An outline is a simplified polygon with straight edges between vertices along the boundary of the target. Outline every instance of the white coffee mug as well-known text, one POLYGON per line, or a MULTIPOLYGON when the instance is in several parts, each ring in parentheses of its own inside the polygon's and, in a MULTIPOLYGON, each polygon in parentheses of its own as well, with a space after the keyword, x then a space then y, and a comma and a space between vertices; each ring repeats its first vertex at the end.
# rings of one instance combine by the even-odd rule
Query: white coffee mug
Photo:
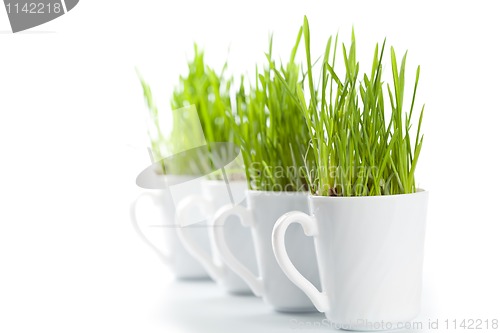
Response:
MULTIPOLYGON (((234 294, 250 294, 251 290, 247 283, 232 271, 221 261, 219 252, 215 244, 213 233, 213 217, 216 210, 234 201, 240 203, 244 200, 244 194, 248 184, 244 181, 227 182, 214 180, 206 180, 201 183, 201 194, 187 197, 180 202, 177 212, 178 236, 181 241, 190 254, 200 262, 214 280, 228 292, 234 294), (201 227, 207 233, 210 241, 211 249, 202 248, 192 236, 194 231, 199 231, 201 227), (203 213, 205 224, 190 220, 188 215, 200 209, 203 213)), ((226 237, 231 240, 231 247, 238 259, 251 267, 256 267, 256 261, 250 232, 238 224, 233 223, 227 226, 224 231, 226 237)))
POLYGON ((277 222, 273 231, 273 247, 278 263, 289 278, 309 296, 318 310, 325 313, 328 320, 338 328, 353 330, 384 330, 397 328, 398 323, 410 321, 417 316, 420 308, 425 229, 428 195, 427 191, 419 191, 412 194, 365 197, 328 197, 310 196, 311 216, 302 212, 290 212, 282 216, 277 222), (306 235, 314 237, 322 288, 322 293, 306 278, 298 272, 285 247, 285 232, 293 222, 301 224, 306 235))
MULTIPOLYGON (((175 200, 170 188, 159 190, 152 190, 142 193, 130 206, 130 216, 134 229, 139 236, 162 260, 170 269, 177 279, 209 279, 209 275, 204 268, 182 245, 176 233, 177 226, 175 222, 175 218, 176 206, 175 201, 187 196, 191 195, 190 186, 175 185, 175 200), (146 198, 150 199, 159 211, 162 225, 155 229, 164 232, 166 245, 165 249, 161 249, 148 238, 141 228, 137 218, 137 203, 146 198)), ((208 237, 206 237, 206 233, 199 230, 194 236, 203 248, 209 249, 208 237)), ((190 181, 191 177, 179 176, 168 176, 172 183, 177 183, 181 184, 190 181)), ((162 178, 167 176, 158 175, 157 177, 162 178)), ((163 182, 159 178, 158 182, 163 182)))
MULTIPOLYGON (((244 279, 252 289, 255 295, 260 296, 277 311, 290 312, 306 312, 315 311, 314 306, 307 296, 286 277, 278 265, 273 253, 271 241, 273 227, 276 219, 284 213, 291 210, 297 210, 308 212, 307 193, 284 192, 247 191, 247 201, 248 207, 236 206, 227 206, 220 209, 215 215, 213 227, 215 242, 222 259, 233 271, 244 279), (228 246, 224 231, 225 222, 234 215, 238 217, 243 225, 251 228, 259 273, 257 277, 252 270, 236 258, 228 246)), ((304 236, 300 228, 294 228, 287 233, 287 243, 290 247, 290 254, 303 274, 319 285, 319 277, 312 239, 304 236)))

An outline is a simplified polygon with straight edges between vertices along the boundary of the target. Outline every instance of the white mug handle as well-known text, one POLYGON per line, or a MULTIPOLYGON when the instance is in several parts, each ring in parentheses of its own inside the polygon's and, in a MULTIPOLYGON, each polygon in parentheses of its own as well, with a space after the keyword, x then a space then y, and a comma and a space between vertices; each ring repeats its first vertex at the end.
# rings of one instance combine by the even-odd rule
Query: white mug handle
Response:
POLYGON ((141 229, 138 222, 137 217, 137 203, 143 198, 149 197, 153 202, 158 199, 158 195, 150 192, 142 192, 130 205, 130 216, 133 227, 135 231, 142 240, 145 243, 169 266, 173 265, 173 253, 164 253, 154 244, 147 238, 141 229))
MULTIPOLYGON (((213 258, 213 256, 200 247, 198 243, 191 237, 188 219, 187 218, 187 214, 194 208, 201 209, 205 214, 207 216, 211 215, 211 211, 212 209, 210 203, 206 198, 196 195, 195 195, 184 198, 178 205, 176 215, 177 234, 181 242, 185 248, 193 257, 199 261, 213 279, 217 281, 223 278, 224 273, 224 267, 216 264, 213 258)), ((207 231, 209 227, 207 226, 207 231)))
POLYGON ((298 271, 291 261, 287 253, 285 243, 285 234, 288 227, 293 223, 299 223, 307 236, 318 236, 318 227, 316 219, 302 212, 294 211, 285 214, 278 219, 273 229, 272 238, 272 245, 275 256, 279 265, 287 277, 298 287, 303 290, 320 312, 324 312, 328 311, 328 299, 324 291, 320 293, 317 288, 298 271))
POLYGON ((226 242, 223 227, 225 223, 230 216, 237 216, 244 227, 250 227, 255 226, 252 215, 249 209, 241 206, 226 205, 218 210, 215 215, 212 228, 216 247, 219 252, 224 263, 247 283, 254 294, 260 298, 263 294, 263 289, 262 278, 256 276, 244 265, 236 258, 229 248, 226 242))

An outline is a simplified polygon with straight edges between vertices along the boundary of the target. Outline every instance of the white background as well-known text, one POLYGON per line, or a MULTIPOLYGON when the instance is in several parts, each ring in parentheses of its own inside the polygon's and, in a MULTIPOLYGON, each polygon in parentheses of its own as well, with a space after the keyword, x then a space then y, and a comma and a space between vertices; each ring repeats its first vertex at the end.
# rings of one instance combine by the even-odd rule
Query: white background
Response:
POLYGON ((356 29, 360 59, 371 59, 374 43, 386 39, 401 54, 408 48, 408 79, 418 63, 422 68, 418 102, 427 104, 424 125, 425 141, 418 172, 418 184, 431 191, 426 246, 423 312, 428 318, 491 318, 500 316, 500 229, 498 157, 500 110, 500 66, 498 6, 495 1, 249 1, 99 1, 83 0, 63 17, 23 33, 11 34, 5 10, 0 11, 0 332, 141 332, 188 331, 168 320, 165 309, 171 287, 169 271, 134 233, 128 218, 128 205, 141 191, 135 187, 135 177, 147 164, 144 103, 135 72, 136 65, 152 85, 159 105, 167 109, 170 91, 178 76, 186 71, 185 58, 191 54, 193 41, 197 41, 206 48, 207 60, 217 67, 228 57, 234 73, 252 71, 255 63, 263 61, 269 32, 274 32, 276 52, 286 58, 304 14, 308 14, 316 55, 320 52, 328 36, 339 32, 342 41, 347 41, 352 25, 356 29))

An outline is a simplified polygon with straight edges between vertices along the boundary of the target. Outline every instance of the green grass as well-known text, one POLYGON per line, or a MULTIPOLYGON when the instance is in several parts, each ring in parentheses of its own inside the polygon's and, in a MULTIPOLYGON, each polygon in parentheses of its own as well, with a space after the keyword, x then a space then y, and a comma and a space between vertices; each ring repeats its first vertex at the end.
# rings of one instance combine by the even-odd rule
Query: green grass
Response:
POLYGON ((312 155, 314 165, 307 171, 307 179, 311 193, 322 196, 358 196, 415 193, 415 170, 422 146, 423 138, 421 127, 424 107, 420 113, 416 137, 412 137, 411 132, 415 99, 420 71, 419 67, 416 72, 411 105, 408 112, 404 111, 403 104, 405 88, 405 76, 406 54, 402 57, 399 66, 394 48, 390 50, 392 78, 389 83, 384 83, 382 65, 384 59, 385 41, 382 46, 376 45, 370 73, 359 74, 359 63, 356 57, 356 40, 353 30, 350 45, 342 45, 341 55, 346 76, 341 80, 335 67, 338 39, 336 39, 331 53, 332 37, 328 40, 323 57, 318 88, 314 84, 314 79, 310 45, 311 36, 308 21, 305 16, 303 28, 307 66, 307 89, 312 97, 306 101, 303 91, 298 87, 295 100, 304 114, 311 139, 308 154, 312 155))
POLYGON ((309 135, 302 111, 295 102, 293 96, 303 84, 304 77, 301 73, 300 68, 295 59, 302 35, 302 29, 298 35, 287 64, 278 63, 273 59, 272 50, 272 38, 270 39, 268 52, 266 54, 267 62, 263 69, 256 67, 255 72, 255 83, 251 85, 249 89, 245 89, 245 79, 242 78, 240 88, 236 95, 236 117, 228 114, 228 121, 232 124, 242 151, 249 188, 254 190, 273 191, 302 191, 307 190, 307 183, 301 172, 309 161, 304 158, 309 145, 309 135))
MULTIPOLYGON (((162 160, 168 153, 169 147, 168 138, 163 131, 160 122, 159 112, 155 102, 153 96, 150 86, 142 77, 138 72, 145 101, 149 111, 149 117, 152 124, 151 128, 148 128, 148 134, 150 141, 152 157, 153 160, 156 161, 162 160)), ((156 171, 162 174, 166 174, 166 169, 165 165, 161 162, 161 169, 156 171)))
MULTIPOLYGON (((153 127, 148 131, 154 160, 158 161, 173 154, 173 152, 180 152, 189 147, 195 147, 206 141, 206 143, 217 142, 235 142, 231 124, 226 121, 226 113, 231 113, 231 92, 232 78, 228 78, 225 72, 227 67, 226 63, 219 73, 205 63, 204 54, 195 43, 193 59, 188 62, 188 74, 180 77, 171 97, 172 125, 168 133, 164 133, 166 126, 162 126, 159 114, 158 109, 154 101, 150 87, 144 79, 139 75, 146 104, 149 110, 149 114, 153 127), (189 111, 191 106, 196 107, 196 115, 189 111), (202 131, 196 131, 200 123, 202 131)), ((162 163, 161 168, 158 172, 164 174, 198 174, 201 170, 206 171, 207 165, 200 169, 183 160, 180 164, 169 164, 168 168, 162 163)), ((232 173, 243 173, 241 169, 236 166, 232 173)), ((220 174, 215 174, 213 178, 220 178, 220 174)))
MULTIPOLYGON (((181 76, 171 99, 172 110, 195 105, 206 142, 234 142, 240 146, 249 188, 254 190, 275 191, 310 191, 313 195, 328 196, 368 196, 412 193, 416 191, 415 172, 423 141, 421 130, 424 108, 417 114, 415 103, 420 71, 418 66, 410 94, 411 105, 404 105, 406 85, 406 53, 399 59, 393 48, 386 50, 386 41, 375 46, 371 68, 367 73, 361 73, 356 51, 356 38, 353 30, 350 43, 338 45, 338 37, 328 39, 322 57, 313 62, 309 21, 305 18, 287 63, 274 61, 272 37, 266 55, 267 62, 263 68, 256 67, 253 84, 243 77, 236 93, 231 93, 232 79, 226 76, 226 65, 219 74, 204 63, 204 54, 195 46, 194 59, 188 63, 189 71, 188 76, 181 76), (305 51, 306 59, 304 69, 296 59, 301 45, 305 51), (384 77, 383 65, 389 52, 389 65, 384 77)), ((185 113, 173 112, 173 131, 168 135, 162 133, 158 118, 158 111, 148 85, 141 79, 144 94, 154 125, 150 135, 154 158, 160 159, 177 144, 191 140, 199 140, 196 135, 186 130, 186 125, 195 119, 185 119, 185 113)), ((181 165, 172 170, 162 169, 163 173, 190 173, 187 166, 181 165)), ((233 171, 236 175, 242 170, 237 166, 233 171)))
POLYGON ((226 76, 227 63, 219 73, 205 63, 204 56, 204 52, 199 50, 198 46, 195 43, 194 50, 194 57, 192 61, 188 62, 189 71, 187 76, 180 76, 178 84, 174 91, 171 100, 171 106, 173 110, 195 105, 201 124, 207 142, 233 142, 234 138, 231 126, 225 119, 225 114, 231 111, 231 92, 232 78, 226 76))

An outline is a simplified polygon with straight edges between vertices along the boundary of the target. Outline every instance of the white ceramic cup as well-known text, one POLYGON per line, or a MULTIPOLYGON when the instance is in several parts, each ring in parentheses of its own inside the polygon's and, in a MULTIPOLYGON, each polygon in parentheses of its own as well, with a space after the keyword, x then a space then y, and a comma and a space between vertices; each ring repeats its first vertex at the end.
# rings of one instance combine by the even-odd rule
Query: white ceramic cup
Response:
POLYGON ((381 330, 397 328, 398 323, 410 321, 417 316, 420 308, 425 227, 428 197, 428 192, 420 191, 412 194, 365 197, 325 197, 311 196, 309 200, 312 216, 299 212, 290 212, 282 216, 277 222, 273 231, 273 248, 279 264, 287 276, 309 296, 318 310, 325 313, 328 320, 338 328, 353 330, 381 330), (306 235, 314 237, 322 288, 322 293, 297 271, 293 258, 290 258, 285 247, 285 232, 294 222, 301 224, 306 235))
MULTIPOLYGON (((130 206, 130 216, 134 229, 139 236, 153 251, 159 255, 162 260, 170 269, 177 279, 208 279, 209 275, 203 267, 182 245, 176 233, 177 226, 175 220, 176 205, 171 190, 168 188, 161 190, 152 190, 142 193, 130 206), (161 220, 164 224, 156 230, 164 231, 166 245, 165 249, 161 249, 150 240, 143 231, 137 218, 137 205, 141 200, 149 198, 159 210, 161 220)), ((191 237, 195 237, 202 247, 209 249, 208 237, 206 237, 206 232, 199 230, 191 237)), ((186 186, 186 190, 180 186, 176 186, 177 191, 175 191, 176 201, 191 194, 186 186)), ((181 183, 190 179, 188 177, 178 176, 168 176, 175 183, 181 183)), ((158 175, 160 178, 165 176, 158 175)))
MULTIPOLYGON (((177 211, 178 237, 190 254, 200 262, 212 278, 228 292, 235 294, 251 294, 251 290, 247 283, 232 271, 221 261, 219 252, 215 244, 213 233, 213 217, 216 210, 234 201, 239 202, 244 201, 244 193, 247 186, 246 182, 240 181, 227 183, 223 181, 211 180, 201 182, 201 194, 189 196, 180 202, 177 211), (211 247, 210 252, 200 246, 192 236, 192 232, 201 228, 205 230, 209 236, 211 247), (202 210, 207 224, 200 224, 195 221, 190 221, 188 216, 194 210, 202 210)), ((231 247, 238 259, 250 267, 256 267, 256 261, 250 232, 238 224, 233 223, 224 228, 225 236, 231 240, 231 247)))
MULTIPOLYGON (((260 296, 277 311, 288 312, 306 312, 315 311, 314 306, 307 296, 286 277, 278 265, 273 253, 271 241, 273 227, 276 220, 284 213, 291 210, 297 210, 308 212, 307 193, 247 191, 247 201, 248 207, 236 206, 226 206, 218 210, 214 218, 213 228, 216 245, 222 259, 233 271, 244 279, 252 289, 255 295, 260 296), (243 225, 251 228, 256 254, 259 276, 255 275, 252 270, 236 258, 227 243, 228 241, 224 232, 225 222, 234 215, 238 217, 243 225)), ((319 285, 319 277, 312 239, 305 237, 300 228, 292 228, 286 235, 286 240, 290 248, 290 254, 303 274, 319 285)))

